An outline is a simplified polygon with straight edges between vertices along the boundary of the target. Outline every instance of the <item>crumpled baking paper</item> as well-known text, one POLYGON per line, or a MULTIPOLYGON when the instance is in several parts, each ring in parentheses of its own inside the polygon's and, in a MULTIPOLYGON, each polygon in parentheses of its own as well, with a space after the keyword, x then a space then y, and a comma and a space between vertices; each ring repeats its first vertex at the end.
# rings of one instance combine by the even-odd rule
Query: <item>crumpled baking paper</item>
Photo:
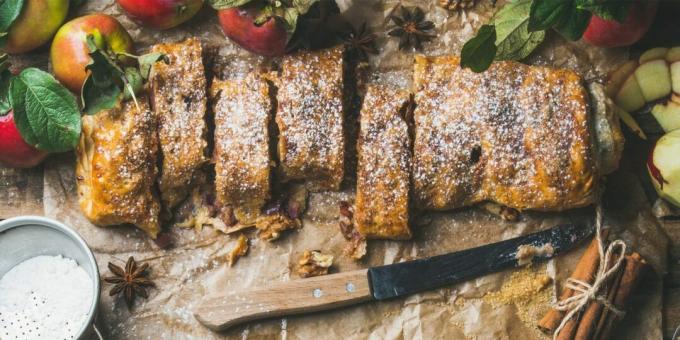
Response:
MULTIPOLYGON (((353 201, 353 190, 311 195, 303 229, 290 232, 275 242, 260 241, 253 232, 247 233, 251 243, 249 254, 229 268, 227 254, 236 244, 237 237, 225 235, 208 227, 199 233, 192 229, 173 229, 177 247, 162 251, 140 231, 130 227, 102 228, 91 225, 79 212, 74 174, 74 156, 51 157, 44 167, 44 183, 35 183, 36 173, 23 174, 10 170, 0 172, 1 219, 21 213, 19 207, 57 219, 75 228, 95 252, 102 276, 108 275, 107 262, 123 264, 129 256, 149 263, 157 289, 152 289, 148 300, 139 299, 130 312, 121 299, 108 297, 109 285, 103 284, 97 325, 106 339, 211 339, 232 338, 255 339, 274 338, 289 339, 546 339, 536 328, 536 322, 550 306, 559 285, 570 274, 584 247, 544 264, 493 274, 441 289, 385 302, 374 302, 327 312, 273 319, 234 327, 222 333, 213 333, 195 320, 191 312, 205 294, 237 290, 273 282, 297 279, 295 265, 304 250, 321 249, 337 257, 331 272, 347 271, 461 250, 549 228, 562 222, 592 224, 593 209, 583 209, 562 213, 523 212, 520 222, 505 222, 496 216, 477 208, 444 213, 430 213, 419 217, 412 242, 370 241, 368 256, 357 263, 342 253, 346 243, 338 228, 339 204, 341 200, 353 201), (27 190, 12 178, 33 178, 27 190), (34 192, 43 189, 42 198, 34 192)), ((644 281, 632 302, 633 307, 614 337, 620 339, 661 338, 662 280, 668 242, 652 213, 633 164, 644 158, 627 154, 619 171, 607 177, 604 199, 607 225, 614 227, 615 233, 649 261, 657 272, 644 281)), ((211 46, 218 46, 221 56, 233 62, 248 64, 249 55, 223 37, 213 11, 207 8, 188 23, 172 30, 159 32, 139 27, 123 16, 113 0, 90 0, 78 11, 82 14, 99 11, 114 15, 128 28, 142 51, 158 41, 176 41, 195 35, 211 46)), ((339 6, 356 25, 364 21, 381 36, 379 43, 381 54, 371 58, 372 74, 408 89, 413 54, 397 50, 397 42, 384 34, 389 24, 385 18, 398 1, 358 0, 338 0, 339 6)), ((572 68, 589 81, 596 81, 627 58, 626 51, 592 48, 580 42, 568 42, 550 32, 546 43, 528 62, 572 68)), ((490 1, 479 1, 476 7, 465 12, 451 13, 436 6, 433 1, 404 1, 403 5, 420 5, 436 25, 437 40, 425 47, 424 54, 457 54, 466 40, 493 15, 494 8, 490 1)), ((18 63, 45 65, 45 52, 24 58, 14 58, 18 63)))

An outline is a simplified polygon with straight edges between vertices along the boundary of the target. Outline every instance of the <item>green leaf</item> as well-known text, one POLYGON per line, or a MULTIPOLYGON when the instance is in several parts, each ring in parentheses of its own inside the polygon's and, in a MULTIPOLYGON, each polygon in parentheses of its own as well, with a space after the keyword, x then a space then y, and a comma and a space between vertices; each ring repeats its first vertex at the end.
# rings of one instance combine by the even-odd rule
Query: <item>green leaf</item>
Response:
POLYGON ((606 20, 614 20, 623 23, 629 14, 630 6, 633 2, 629 0, 576 0, 576 7, 579 9, 588 11, 606 20))
POLYGON ((11 109, 8 96, 9 86, 12 75, 9 69, 10 64, 9 63, 7 54, 2 54, 0 57, 0 116, 6 115, 11 109))
POLYGON ((496 60, 521 60, 530 55, 533 50, 545 39, 545 31, 528 32, 529 16, 532 0, 516 0, 507 4, 495 15, 494 20, 496 31, 496 43, 497 49, 496 60))
POLYGON ((574 3, 568 15, 566 16, 564 20, 554 27, 562 36, 569 40, 574 41, 579 40, 583 35, 589 24, 592 14, 587 11, 578 9, 574 3))
POLYGON ((138 58, 139 68, 139 72, 141 76, 144 80, 148 80, 151 70, 152 66, 157 62, 162 61, 167 64, 169 63, 169 59, 166 54, 155 52, 157 53, 150 53, 143 55, 138 58))
POLYGON ((490 66, 496 54, 497 48, 495 44, 496 38, 496 34, 495 27, 491 25, 483 25, 478 31, 476 36, 466 42, 461 51, 461 67, 465 68, 469 68, 474 72, 482 72, 490 66))
POLYGON ((0 46, 5 44, 7 33, 14 22, 19 16, 24 5, 24 0, 0 0, 0 46))
POLYGON ((91 115, 95 114, 102 110, 113 108, 120 100, 121 91, 119 86, 113 82, 110 82, 107 87, 103 84, 97 85, 92 84, 94 81, 91 73, 86 79, 83 85, 81 93, 81 98, 84 108, 83 110, 85 114, 91 115))
POLYGON ((115 61, 115 56, 111 56, 107 54, 106 46, 101 47, 105 40, 99 40, 97 35, 90 34, 85 38, 89 49, 91 61, 86 67, 90 73, 83 85, 81 92, 81 99, 85 114, 95 114, 101 110, 113 108, 121 100, 122 88, 122 79, 124 72, 115 61))
POLYGON ((535 0, 531 3, 528 30, 531 32, 546 30, 552 27, 556 24, 564 20, 564 17, 570 14, 570 10, 572 7, 573 0, 535 0))
POLYGON ((243 6, 255 0, 208 0, 209 3, 214 9, 219 10, 243 6))
POLYGON ((134 99, 135 97, 134 95, 143 89, 144 79, 142 75, 139 70, 133 67, 129 67, 125 69, 125 83, 124 98, 125 100, 134 99))
POLYGON ((14 118, 19 131, 26 142, 42 150, 50 152, 61 152, 72 150, 77 144, 80 136, 81 128, 80 114, 75 97, 50 74, 35 68, 27 68, 11 80, 9 90, 9 98, 14 111, 14 118))

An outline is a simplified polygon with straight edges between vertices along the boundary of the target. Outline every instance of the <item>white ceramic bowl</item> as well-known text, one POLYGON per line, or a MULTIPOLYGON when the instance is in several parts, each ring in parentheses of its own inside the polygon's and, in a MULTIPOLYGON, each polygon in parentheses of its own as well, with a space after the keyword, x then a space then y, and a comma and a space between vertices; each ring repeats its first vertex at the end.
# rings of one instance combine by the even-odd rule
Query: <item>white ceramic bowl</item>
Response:
POLYGON ((19 263, 34 257, 44 255, 55 256, 59 255, 75 260, 87 273, 92 279, 93 302, 90 308, 88 320, 82 325, 78 335, 78 339, 89 339, 93 334, 93 327, 99 302, 100 288, 100 280, 97 263, 91 251, 83 239, 71 228, 55 220, 36 216, 23 216, 0 221, 0 278, 19 263))

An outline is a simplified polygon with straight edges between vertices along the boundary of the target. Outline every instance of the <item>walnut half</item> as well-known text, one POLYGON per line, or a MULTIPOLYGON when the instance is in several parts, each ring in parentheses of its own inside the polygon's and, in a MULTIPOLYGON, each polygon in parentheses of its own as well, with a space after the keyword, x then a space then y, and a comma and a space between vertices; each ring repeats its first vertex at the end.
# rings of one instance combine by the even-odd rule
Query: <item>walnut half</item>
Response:
POLYGON ((333 265, 334 255, 326 255, 317 250, 313 250, 311 251, 305 251, 302 256, 298 263, 298 275, 303 278, 324 275, 328 274, 329 268, 333 265))

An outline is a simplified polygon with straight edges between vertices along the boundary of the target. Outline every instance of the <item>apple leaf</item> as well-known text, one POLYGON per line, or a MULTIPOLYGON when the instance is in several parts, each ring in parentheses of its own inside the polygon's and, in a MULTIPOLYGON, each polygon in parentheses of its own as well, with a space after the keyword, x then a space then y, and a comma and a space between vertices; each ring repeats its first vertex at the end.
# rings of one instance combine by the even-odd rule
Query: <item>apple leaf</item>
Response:
POLYGON ((495 44, 496 38, 496 33, 494 25, 483 25, 478 31, 476 36, 465 43, 461 52, 461 67, 465 68, 469 68, 474 72, 481 72, 488 69, 496 54, 497 49, 495 44))
POLYGON ((0 0, 0 45, 4 45, 9 29, 14 22, 19 16, 24 5, 24 0, 0 0))
POLYGON ((609 0, 605 1, 599 0, 575 0, 577 9, 585 10, 606 20, 614 20, 620 23, 623 23, 629 14, 630 4, 634 2, 627 0, 609 0))
POLYGON ((148 80, 151 70, 152 66, 156 63, 162 61, 167 64, 169 63, 169 59, 166 54, 156 52, 154 53, 149 53, 138 57, 139 68, 139 72, 141 76, 144 80, 148 80))
POLYGON ((9 100, 14 111, 14 117, 18 130, 25 141, 39 149, 49 152, 62 152, 71 150, 77 145, 81 131, 81 121, 80 112, 75 97, 50 74, 35 68, 26 68, 17 76, 11 79, 9 89, 9 100))
POLYGON ((570 14, 573 0, 533 0, 530 10, 528 29, 531 32, 546 30, 552 27, 558 23, 565 20, 563 19, 570 14))
POLYGON ((540 31, 530 32, 528 29, 530 12, 532 0, 516 0, 505 5, 494 17, 494 22, 496 33, 496 40, 497 52, 495 58, 497 60, 521 60, 529 56, 533 50, 545 39, 545 31, 540 31))
POLYGON ((12 75, 9 69, 10 64, 9 63, 7 54, 2 54, 0 57, 0 116, 3 116, 9 113, 11 106, 9 102, 8 94, 9 86, 12 75))
POLYGON ((124 78, 125 76, 125 83, 124 98, 125 100, 132 99, 136 100, 135 94, 140 92, 143 87, 145 79, 137 68, 132 67, 125 68, 124 78))
POLYGON ((230 8, 239 7, 255 1, 256 0, 208 0, 209 4, 216 10, 228 9, 230 8))
POLYGON ((573 41, 579 40, 583 35, 589 24, 592 15, 591 12, 577 8, 577 6, 573 5, 569 10, 569 14, 559 23, 553 27, 560 34, 567 39, 573 41))
POLYGON ((106 53, 106 48, 102 49, 97 46, 95 35, 88 35, 86 39, 87 45, 90 51, 91 62, 85 68, 90 72, 84 83, 81 92, 81 99, 85 114, 91 115, 105 109, 114 108, 121 98, 122 90, 122 78, 125 72, 117 64, 114 57, 110 56, 106 53))

